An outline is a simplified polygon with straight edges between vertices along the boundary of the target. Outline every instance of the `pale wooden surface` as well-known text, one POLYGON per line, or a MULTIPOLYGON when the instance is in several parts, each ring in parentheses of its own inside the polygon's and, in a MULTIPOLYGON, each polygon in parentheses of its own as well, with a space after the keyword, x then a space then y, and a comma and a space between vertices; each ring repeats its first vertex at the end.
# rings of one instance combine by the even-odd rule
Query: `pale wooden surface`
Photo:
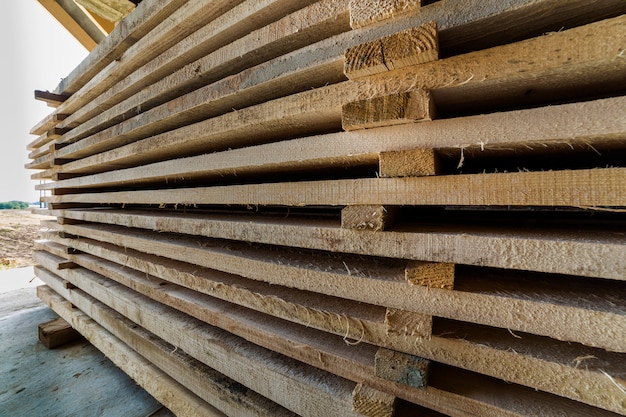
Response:
POLYGON ((393 417, 396 409, 396 398, 391 395, 372 388, 359 382, 353 392, 353 406, 356 411, 365 416, 370 417, 393 417))
POLYGON ((354 29, 363 27, 369 25, 380 23, 382 21, 396 17, 409 13, 418 13, 421 5, 421 0, 385 0, 381 1, 375 0, 350 0, 350 11, 351 25, 354 29))
MULTIPOLYGON (((505 297, 489 293, 457 291, 412 285, 406 281, 402 270, 394 277, 394 269, 378 268, 379 274, 384 273, 389 277, 384 280, 366 273, 363 261, 345 258, 332 260, 327 257, 316 257, 311 254, 284 253, 279 259, 267 249, 247 247, 245 243, 231 243, 228 251, 218 242, 205 241, 201 249, 195 240, 160 235, 157 242, 153 234, 137 231, 131 234, 110 226, 90 226, 62 226, 66 230, 82 237, 104 241, 156 255, 184 261, 257 280, 383 306, 544 335, 563 340, 575 341, 612 350, 623 351, 624 347, 619 336, 626 325, 613 295, 605 294, 606 301, 600 305, 590 300, 593 310, 582 304, 584 291, 571 299, 566 293, 558 297, 560 305, 552 304, 550 296, 542 296, 522 291, 516 295, 515 289, 507 289, 512 295, 505 297), (536 321, 534 317, 557 316, 559 320, 550 322, 536 321), (457 308, 458 303, 467 306, 462 311, 457 308), (526 315, 518 315, 515 311, 525 311, 526 315), (307 276, 306 281, 297 277, 307 276)), ((80 238, 71 244, 82 250, 87 248, 81 245, 80 238)), ((375 261, 368 268, 376 268, 375 261)), ((383 232, 371 232, 378 235, 383 232)))
POLYGON ((199 204, 302 206, 401 205, 534 206, 564 206, 585 208, 620 207, 626 206, 626 168, 598 168, 596 169, 479 174, 394 178, 372 178, 340 180, 288 182, 159 190, 121 191, 79 194, 70 194, 42 197, 42 201, 49 203, 141 204, 191 206, 199 204))
POLYGON ((81 220, 161 231, 296 247, 386 257, 472 265, 607 278, 624 281, 626 266, 626 242, 621 234, 602 231, 575 232, 570 230, 542 228, 518 228, 511 226, 504 230, 498 227, 450 227, 431 225, 410 225, 387 232, 362 233, 340 228, 339 222, 323 219, 273 218, 252 220, 247 216, 150 211, 96 210, 78 210, 43 211, 44 214, 81 220))

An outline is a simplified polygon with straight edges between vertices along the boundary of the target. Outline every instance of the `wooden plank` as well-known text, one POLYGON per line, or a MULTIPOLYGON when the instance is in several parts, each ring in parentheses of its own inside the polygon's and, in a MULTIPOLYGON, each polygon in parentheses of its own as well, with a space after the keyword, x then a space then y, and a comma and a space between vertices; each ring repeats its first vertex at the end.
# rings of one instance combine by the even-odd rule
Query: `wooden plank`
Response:
MULTIPOLYGON (((389 157, 410 156, 412 148, 447 148, 479 153, 502 147, 523 154, 522 149, 530 152, 536 148, 557 150, 565 155, 572 150, 592 146, 597 149, 609 151, 611 144, 619 146, 626 128, 626 122, 620 115, 620 111, 626 104, 626 96, 609 99, 485 115, 438 120, 425 124, 415 124, 316 136, 168 161, 71 179, 43 185, 40 189, 89 187, 164 182, 170 179, 192 179, 230 176, 235 172, 241 175, 251 173, 261 174, 268 171, 315 169, 330 167, 338 163, 345 167, 389 161, 389 157), (384 153, 407 151, 396 155, 384 153), (580 120, 585 120, 584 125, 580 125, 580 120)), ((91 158, 92 164, 71 163, 63 167, 64 171, 95 172, 104 170, 91 158), (83 168, 69 168, 80 164, 83 168)))
POLYGON ((132 378, 155 398, 178 416, 186 416, 223 417, 224 415, 208 404, 200 399, 126 345, 122 343, 110 333, 103 329, 87 316, 74 309, 69 308, 64 300, 48 287, 40 286, 38 290, 38 296, 54 310, 78 328, 81 333, 97 348, 115 364, 132 378))
POLYGON ((62 318, 58 318, 38 325, 38 335, 39 341, 43 343, 48 349, 52 349, 74 341, 79 340, 82 336, 75 330, 62 318))
MULTIPOLYGON (((243 20, 241 10, 235 9, 199 33, 198 39, 190 39, 176 50, 169 50, 160 57, 139 69, 90 103, 75 112, 70 121, 88 121, 64 140, 72 143, 88 134, 128 118, 157 105, 200 87, 312 43, 321 38, 348 30, 346 0, 341 2, 327 0, 316 2, 299 10, 293 10, 312 2, 298 3, 266 0, 262 2, 256 1, 253 10, 246 2, 243 20), (277 16, 294 12, 274 22, 271 16, 278 10, 277 16), (102 111, 115 104, 112 109, 102 111), (182 57, 173 54, 178 51, 182 57), (86 120, 97 115, 94 120, 86 120)), ((221 82, 230 90, 232 86, 221 82)), ((226 109, 232 111, 232 106, 226 109)))
MULTIPOLYGON (((354 416, 358 415, 352 410, 352 394, 355 384, 344 379, 267 350, 217 328, 211 326, 176 310, 156 302, 118 285, 113 296, 106 296, 107 288, 96 282, 83 280, 79 288, 86 289, 84 285, 91 284, 87 293, 98 291, 99 300, 142 327, 181 349, 194 358, 288 409, 296 413, 314 416, 354 416)), ((41 277, 57 291, 54 277, 41 271, 41 277)), ((79 292, 74 291, 68 295, 77 305, 81 302, 73 295, 79 292)))
POLYGON ((57 94, 73 94, 111 62, 123 54, 130 46, 143 37, 156 26, 177 10, 187 0, 143 0, 137 7, 137 12, 130 15, 116 26, 96 47, 67 77, 63 78, 54 91, 57 94))
POLYGON ((439 262, 438 263, 418 261, 410 261, 405 270, 405 277, 408 282, 413 285, 419 285, 433 288, 454 289, 455 264, 439 262))
POLYGON ((74 113, 87 103, 100 95, 112 85, 126 77, 147 62, 159 55, 161 51, 166 50, 243 0, 228 1, 220 0, 201 0, 203 1, 186 2, 176 9, 170 15, 124 51, 96 74, 78 90, 72 94, 71 98, 58 107, 57 111, 73 115, 67 122, 74 122, 74 113), (155 45, 160 45, 156 49, 155 45))
POLYGON ((70 96, 67 94, 60 94, 47 91, 35 90, 34 95, 35 100, 45 101, 49 106, 57 107, 67 100, 70 96))
POLYGON ((80 194, 71 194, 42 197, 42 201, 49 203, 138 204, 194 206, 198 204, 304 206, 379 205, 404 205, 531 206, 560 206, 597 208, 626 206, 626 168, 598 168, 596 169, 482 174, 469 174, 446 176, 393 178, 380 178, 272 183, 161 190, 123 191, 80 194))
POLYGON ((400 124, 431 120, 435 118, 435 108, 434 103, 429 93, 424 90, 415 90, 410 92, 395 94, 347 103, 342 106, 342 126, 344 130, 348 131, 400 124))
MULTIPOLYGON (((326 87, 247 108, 133 143, 98 156, 100 164, 104 160, 113 165, 137 158, 138 148, 142 150, 142 164, 169 157, 248 145, 288 136, 308 134, 322 129, 329 130, 340 122, 340 105, 361 99, 406 92, 416 86, 431 91, 438 106, 472 106, 477 109, 482 104, 496 105, 513 100, 542 100, 558 96, 564 98, 574 89, 581 92, 599 78, 614 86, 625 73, 626 63, 612 52, 612 48, 620 48, 615 42, 626 25, 622 24, 626 17, 619 17, 578 28, 513 44, 419 65, 402 71, 391 71, 362 80, 356 80, 326 87), (589 37, 598 43, 585 43, 585 48, 574 51, 563 47, 557 57, 547 51, 560 48, 569 36, 589 37), (528 88, 541 90, 547 96, 527 95, 528 88), (601 77, 587 77, 588 71, 599 72, 601 77), (251 138, 248 129, 254 129, 257 135, 251 138), (510 59, 519 63, 511 67, 510 59)), ((71 157, 88 153, 86 141, 79 149, 68 147, 61 150, 59 157, 71 157)), ((596 83, 594 90, 602 89, 596 83)))
POLYGON ((602 230, 574 231, 548 227, 516 227, 512 225, 504 229, 499 226, 477 225, 475 229, 437 224, 398 227, 393 231, 366 233, 341 228, 335 219, 287 217, 282 216, 251 220, 249 216, 172 212, 131 210, 69 210, 65 209, 50 211, 52 215, 99 223, 234 240, 244 240, 257 243, 404 259, 484 266, 506 269, 522 270, 605 278, 623 281, 626 268, 626 240, 618 234, 608 234, 602 230), (498 248, 497 252, 484 249, 477 253, 476 248, 498 248), (504 250, 510 255, 506 257, 500 256, 500 250, 504 250))
MULTIPOLYGON (((148 290, 153 297, 159 300, 158 291, 171 294, 166 303, 205 321, 234 331, 250 340, 297 359, 351 379, 365 381, 372 386, 408 400, 423 403, 424 390, 416 390, 405 385, 415 379, 423 361, 394 352, 377 351, 375 363, 368 365, 367 356, 375 353, 363 344, 348 346, 337 337, 337 343, 312 331, 299 330, 286 333, 285 325, 279 325, 256 314, 248 319, 238 318, 229 325, 227 317, 233 316, 235 310, 218 306, 210 307, 211 303, 182 290, 162 285, 139 273, 130 281, 139 284, 133 287, 141 292, 142 281, 155 290, 148 290), (400 378, 400 383, 390 385, 370 376, 377 366, 384 375, 400 378), (279 340, 286 337, 292 339, 297 348, 280 345, 279 340), (258 332, 275 333, 279 328, 284 329, 277 335, 271 336, 266 333, 253 336, 258 332), (395 369, 409 369, 398 375, 388 374, 395 369), (307 354, 307 347, 311 347, 315 353, 307 354), (308 333, 313 333, 310 338, 304 336, 308 333), (406 362, 407 367, 398 365, 406 362), (365 356, 356 353, 361 351, 365 356)), ((530 335, 512 335, 506 330, 490 330, 508 335, 515 343, 485 338, 484 333, 476 338, 475 334, 464 335, 464 330, 472 326, 467 326, 459 331, 460 339, 452 343, 449 336, 432 340, 418 338, 414 343, 427 346, 424 350, 446 359, 459 360, 464 364, 482 363, 479 368, 488 369, 492 375, 499 362, 503 368, 499 377, 506 375, 508 380, 512 372, 522 375, 531 374, 520 378, 532 381, 530 387, 544 389, 581 401, 614 411, 623 412, 623 406, 619 404, 618 388, 606 376, 603 369, 610 369, 612 374, 617 377, 623 373, 620 356, 596 350, 574 348, 560 349, 567 351, 563 358, 554 355, 554 345, 544 350, 546 343, 530 335), (578 369, 578 362, 591 358, 598 362, 588 363, 585 370, 578 369), (476 346, 467 345, 467 339, 476 341, 476 346), (489 346, 499 346, 496 351, 489 346), (526 340, 515 342, 521 337, 526 340), (479 350, 479 355, 471 350, 479 350)), ((63 274, 78 285, 102 299, 116 299, 128 291, 106 282, 87 271, 74 270, 63 274)), ((50 283, 49 275, 43 272, 43 279, 50 283)), ((454 334, 448 328, 444 328, 443 334, 454 334)), ((46 257, 38 257, 47 264, 46 257)))
POLYGON ((84 7, 89 11, 112 22, 118 22, 132 11, 135 9, 135 4, 128 0, 77 0, 76 2, 84 7))
POLYGON ((30 134, 36 135, 40 135, 44 133, 67 118, 68 114, 52 113, 49 115, 31 129, 30 134))
POLYGON ((59 1, 51 0, 37 0, 61 25, 67 29, 74 38, 84 47, 89 51, 93 50, 101 39, 104 37, 104 33, 99 33, 89 30, 89 28, 83 26, 72 16, 71 11, 62 6, 59 1))
POLYGON ((260 417, 270 415, 284 417, 295 417, 294 414, 217 372, 152 334, 138 326, 98 301, 86 295, 81 299, 89 302, 87 310, 91 316, 89 320, 81 310, 67 308, 67 303, 63 298, 49 290, 38 289, 39 296, 58 313, 72 317, 72 321, 93 320, 123 342, 186 388, 223 413, 230 416, 260 417), (85 317, 80 319, 81 314, 85 317))
POLYGON ((396 34, 386 36, 381 39, 364 43, 347 49, 345 53, 344 73, 349 80, 390 70, 431 61, 438 59, 439 53, 439 48, 436 21, 423 23, 418 27, 407 29, 396 34))
MULTIPOLYGON (((364 259, 350 259, 345 256, 335 260, 327 255, 283 253, 279 260, 271 249, 250 248, 247 243, 230 242, 227 250, 220 242, 202 241, 203 247, 198 246, 198 237, 186 240, 180 236, 170 237, 163 233, 157 234, 140 231, 129 232, 113 226, 77 226, 48 223, 50 229, 61 228, 82 237, 104 241, 143 252, 186 262, 261 281, 381 306, 543 335, 562 340, 574 341, 615 351, 623 351, 624 347, 619 337, 626 325, 616 297, 620 291, 610 284, 605 292, 598 288, 591 293, 602 294, 602 302, 591 296, 586 288, 572 293, 568 290, 539 292, 535 289, 524 288, 522 280, 518 282, 519 287, 507 288, 506 292, 456 291, 412 285, 405 280, 402 272, 382 268, 373 260, 366 269, 364 259), (559 317, 551 322, 537 322, 534 317, 559 317), (375 277, 362 272, 369 269, 378 271, 375 277), (526 315, 515 315, 514 311, 525 311, 526 315), (553 298, 559 299, 559 305, 552 302, 553 298), (461 312, 458 305, 466 306, 461 312)), ((70 244, 84 251, 78 239, 70 244)), ((376 237, 384 232, 376 232, 376 237)))
POLYGON ((381 152, 379 156, 379 176, 384 177, 426 176, 441 174, 441 163, 440 158, 434 149, 413 149, 409 150, 381 152))
POLYGON ((430 361, 413 355, 409 355, 380 347, 376 353, 375 362, 375 375, 381 378, 402 384, 417 388, 423 387, 428 384, 430 361))
POLYGON ((381 231, 389 228, 395 221, 399 212, 399 208, 392 206, 380 206, 361 205, 357 206, 347 206, 342 209, 341 214, 341 224, 342 228, 361 230, 381 231))
POLYGON ((393 396, 370 387, 362 383, 358 383, 353 392, 353 409, 363 415, 369 417, 392 417, 395 415, 396 407, 396 397, 393 396))
POLYGON ((366 26, 379 23, 410 13, 419 13, 421 5, 421 0, 386 0, 382 1, 376 0, 350 0, 350 13, 351 25, 354 30, 366 26))

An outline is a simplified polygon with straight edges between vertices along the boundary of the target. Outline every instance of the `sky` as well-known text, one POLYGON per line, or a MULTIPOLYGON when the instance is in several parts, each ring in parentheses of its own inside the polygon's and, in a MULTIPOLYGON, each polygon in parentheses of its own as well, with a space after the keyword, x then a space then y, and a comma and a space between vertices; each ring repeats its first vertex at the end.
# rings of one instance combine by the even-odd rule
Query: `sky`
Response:
POLYGON ((77 41, 35 0, 21 0, 3 3, 5 8, 5 19, 0 27, 0 93, 0 127, 2 132, 0 158, 0 202, 15 200, 34 202, 39 200, 39 192, 34 189, 37 182, 31 180, 30 175, 37 171, 24 169, 24 165, 29 162, 26 145, 37 137, 29 134, 31 128, 54 110, 45 103, 34 99, 34 90, 54 90, 61 79, 67 76, 88 54, 87 50, 77 41))

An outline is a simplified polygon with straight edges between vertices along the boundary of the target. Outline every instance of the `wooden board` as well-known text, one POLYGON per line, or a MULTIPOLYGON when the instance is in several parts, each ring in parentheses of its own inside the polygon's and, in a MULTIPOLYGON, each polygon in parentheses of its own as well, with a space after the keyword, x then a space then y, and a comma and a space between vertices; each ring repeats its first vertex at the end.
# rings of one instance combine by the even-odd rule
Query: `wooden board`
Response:
MULTIPOLYGON (((133 276, 123 277, 123 267, 112 267, 119 270, 115 275, 138 291, 212 325, 217 326, 262 346, 355 381, 364 381, 376 388, 408 400, 420 402, 423 393, 409 387, 416 382, 414 377, 405 380, 406 374, 396 375, 399 367, 395 366, 396 371, 385 372, 390 367, 385 365, 407 356, 386 350, 392 355, 383 355, 363 342, 346 344, 341 337, 333 337, 311 330, 307 330, 255 313, 248 312, 164 283, 137 271, 133 276), (393 383, 385 382, 391 378, 395 379, 393 383)), ((518 342, 519 335, 514 334, 509 337, 514 342, 503 342, 488 336, 489 330, 472 331, 471 326, 460 325, 459 334, 471 330, 455 342, 450 336, 433 340, 419 339, 414 342, 432 355, 439 356, 455 363, 467 364, 471 367, 485 369, 495 367, 487 373, 500 377, 514 373, 525 376, 513 380, 532 381, 530 387, 543 389, 600 407, 620 412, 625 411, 619 404, 619 390, 602 372, 602 367, 608 367, 613 370, 613 378, 620 382, 624 373, 619 366, 621 356, 615 354, 611 356, 598 350, 562 347, 563 357, 559 353, 558 345, 530 335, 523 335, 524 340, 518 342), (479 335, 475 347, 466 342, 473 337, 472 333, 479 335), (486 363, 503 363, 498 366, 476 366, 489 357, 486 363), (577 369, 576 360, 585 360, 586 369, 577 369), (479 362, 462 358, 483 358, 479 362), (486 346, 499 346, 491 351, 486 346), (479 351, 478 356, 471 351, 479 351), (560 376, 554 379, 552 374, 560 376)), ((102 279, 88 271, 79 269, 69 272, 58 272, 64 277, 84 289, 91 288, 97 298, 107 300, 117 294, 124 293, 125 289, 119 290, 115 284, 104 284, 102 279), (103 284, 106 288, 107 296, 102 292, 103 284)), ((49 268, 54 268, 55 257, 39 254, 36 258, 49 268)), ((420 359, 412 359, 407 366, 417 369, 425 361, 420 359)), ((111 271, 111 266, 102 265, 102 271, 111 271)), ((441 332, 447 335, 452 326, 441 332)))
MULTIPOLYGON (((622 24, 625 18, 620 17, 575 29, 518 43, 423 64, 400 71, 390 71, 365 79, 355 80, 268 102, 136 142, 81 162, 86 165, 105 161, 114 166, 135 159, 141 148, 142 164, 161 159, 223 149, 227 146, 231 148, 266 142, 283 137, 309 134, 338 125, 341 119, 340 106, 345 103, 378 96, 401 93, 416 87, 430 90, 438 107, 469 105, 480 108, 480 103, 499 104, 512 101, 530 99, 526 93, 530 88, 542 93, 531 95, 530 100, 560 97, 565 98, 573 88, 580 92, 589 86, 592 77, 585 76, 591 71, 599 72, 602 82, 617 81, 626 74, 624 61, 613 54, 612 50, 620 47, 615 40, 621 37, 620 33, 626 25, 622 24), (584 50, 569 51, 564 46, 569 36, 590 37, 599 43, 585 43, 584 50), (543 86, 538 79, 560 82, 543 86), (558 56, 549 53, 553 48, 562 49, 558 56), (253 137, 246 133, 253 128, 257 134, 253 137), (516 60, 516 66, 510 66, 510 60, 516 60), (536 65, 536 61, 541 61, 543 65, 536 65), (547 55, 541 58, 542 50, 547 55), (467 100, 470 93, 473 100, 467 100)), ((115 146, 116 135, 105 142, 85 140, 59 150, 58 158, 73 158, 115 146)), ((601 85, 594 85, 593 89, 601 89, 601 85)))
MULTIPOLYGON (((619 303, 610 293, 616 290, 612 287, 603 296, 607 300, 603 305, 590 301, 590 309, 582 303, 588 288, 573 296, 566 291, 542 294, 532 290, 507 289, 508 297, 498 293, 455 291, 412 285, 405 279, 403 268, 400 274, 395 269, 381 268, 374 259, 366 267, 363 260, 346 257, 332 260, 327 254, 319 256, 309 253, 286 252, 279 254, 269 248, 251 247, 245 243, 229 242, 227 250, 221 242, 193 239, 136 231, 129 233, 112 226, 66 226, 61 229, 81 237, 104 241, 151 254, 170 258, 265 282, 403 310, 517 330, 619 351, 625 349, 619 337, 626 325, 619 303), (560 317, 552 322, 535 321, 534 317, 560 317), (460 304, 466 306, 462 312, 456 307, 460 304), (554 304, 553 298, 559 299, 559 305, 554 304), (524 315, 515 314, 516 311, 525 311, 524 315), (366 271, 377 271, 374 276, 366 271)), ((84 250, 78 239, 69 245, 84 250)), ((52 224, 47 224, 52 228, 59 228, 52 224)))
MULTIPOLYGON (((534 401, 528 402, 521 408, 506 400, 506 394, 496 406, 493 401, 485 400, 479 393, 478 386, 474 386, 474 390, 475 394, 468 397, 460 397, 436 388, 427 387, 426 391, 413 389, 411 390, 419 404, 423 404, 437 410, 444 411, 453 403, 457 406, 449 408, 459 410, 450 415, 464 415, 458 413, 471 408, 477 407, 481 411, 481 415, 491 415, 495 409, 502 414, 492 414, 494 415, 532 415, 538 409, 550 408, 554 411, 556 409, 573 408, 567 401, 555 404, 545 397, 543 399, 541 394, 533 392, 534 401)), ((125 315, 130 315, 136 317, 135 321, 139 323, 156 320, 155 324, 161 320, 150 311, 155 309, 175 324, 184 318, 186 325, 180 323, 182 331, 175 338, 180 341, 181 348, 184 345, 198 343, 193 341, 196 337, 189 335, 189 328, 195 321, 188 316, 182 315, 166 307, 160 306, 130 291, 122 289, 115 290, 114 300, 106 294, 112 284, 107 284, 94 276, 93 279, 81 280, 82 286, 88 288, 87 292, 95 292, 108 301, 105 302, 115 305, 115 310, 121 309, 125 315), (141 319, 138 315, 136 304, 131 304, 133 299, 141 304, 144 308, 141 313, 141 319)), ((84 298, 81 290, 76 290, 70 294, 64 295, 78 305, 85 305, 84 298)), ((38 270, 39 275, 54 288, 58 286, 57 279, 51 274, 44 270, 38 270)), ((240 355, 244 345, 240 341, 234 349, 234 356, 240 355)), ((518 394, 522 394, 521 398, 527 397, 528 393, 509 386, 509 390, 518 394)), ((229 341, 235 339, 231 336, 221 338, 223 344, 229 344, 229 341)), ((168 332, 168 325, 163 324, 164 328, 157 329, 157 333, 168 332)), ((211 331, 205 325, 199 333, 206 333, 211 331)), ((587 411, 594 410, 589 408, 585 410, 585 406, 578 404, 582 411, 587 411)), ((250 349, 255 350, 251 346, 243 351, 248 353, 250 349)), ((226 366, 220 363, 215 365, 221 367, 226 366)), ((592 414, 602 413, 599 409, 592 414)), ((205 341, 205 346, 211 347, 210 341, 208 345, 205 341)), ((198 355, 206 357, 206 354, 199 353, 198 355)), ((254 367, 250 370, 253 372, 258 367, 254 367)), ((300 370, 302 376, 304 371, 300 370)), ((191 350, 187 348, 187 353, 191 350)), ((191 349, 192 353, 196 349, 191 349)), ((249 370, 248 375, 252 375, 249 370)), ((233 356, 232 353, 227 356, 233 356)))
POLYGON ((58 314, 73 324, 92 344, 154 397, 178 416, 186 416, 225 417, 222 413, 193 394, 140 355, 123 343, 109 332, 105 330, 83 313, 70 307, 66 301, 47 286, 40 286, 37 290, 38 296, 58 314))
POLYGON ((370 178, 360 179, 272 183, 159 190, 124 191, 59 195, 43 197, 42 201, 50 203, 136 204, 195 206, 199 204, 228 205, 313 206, 373 205, 413 205, 417 206, 438 205, 495 206, 564 206, 585 208, 620 207, 626 206, 626 168, 503 173, 395 178, 370 178))
MULTIPOLYGON (((608 153, 613 146, 620 146, 626 127, 626 121, 621 116, 621 108, 626 107, 626 96, 608 99, 477 116, 463 117, 409 125, 316 136, 168 161, 53 182, 41 186, 36 189, 76 188, 177 181, 185 179, 212 178, 253 173, 258 175, 270 172, 316 170, 338 166, 349 167, 367 164, 374 165, 379 161, 379 153, 400 152, 417 148, 440 148, 479 154, 503 148, 523 155, 538 149, 556 151, 568 156, 571 150, 592 147, 608 153)), ((71 163, 62 167, 65 171, 89 172, 103 171, 107 166, 71 163), (83 168, 69 169, 80 164, 83 168)))
POLYGON ((96 210, 71 210, 45 211, 41 213, 74 219, 100 223, 234 240, 243 240, 257 243, 395 258, 485 266, 507 269, 525 270, 624 280, 623 272, 626 268, 626 241, 619 233, 607 233, 601 230, 576 231, 545 227, 535 228, 510 226, 504 229, 499 226, 477 225, 473 227, 448 226, 432 224, 420 224, 397 227, 392 231, 367 233, 341 228, 338 220, 319 218, 299 218, 295 215, 263 218, 252 218, 248 216, 155 211, 94 209, 96 210), (507 257, 500 256, 501 251, 508 253, 507 257))

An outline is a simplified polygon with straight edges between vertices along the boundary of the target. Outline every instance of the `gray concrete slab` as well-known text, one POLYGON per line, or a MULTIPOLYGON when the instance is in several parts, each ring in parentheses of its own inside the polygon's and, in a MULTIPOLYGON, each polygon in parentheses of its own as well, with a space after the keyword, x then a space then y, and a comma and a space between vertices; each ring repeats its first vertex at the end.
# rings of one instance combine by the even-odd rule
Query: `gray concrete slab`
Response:
POLYGON ((81 417, 86 416, 117 417, 121 416, 136 417, 150 416, 163 407, 87 341, 82 341, 49 350, 38 340, 38 324, 59 317, 37 298, 35 290, 36 281, 32 281, 32 268, 21 268, 16 272, 0 271, 0 416, 25 417, 37 416, 54 417, 81 417))

